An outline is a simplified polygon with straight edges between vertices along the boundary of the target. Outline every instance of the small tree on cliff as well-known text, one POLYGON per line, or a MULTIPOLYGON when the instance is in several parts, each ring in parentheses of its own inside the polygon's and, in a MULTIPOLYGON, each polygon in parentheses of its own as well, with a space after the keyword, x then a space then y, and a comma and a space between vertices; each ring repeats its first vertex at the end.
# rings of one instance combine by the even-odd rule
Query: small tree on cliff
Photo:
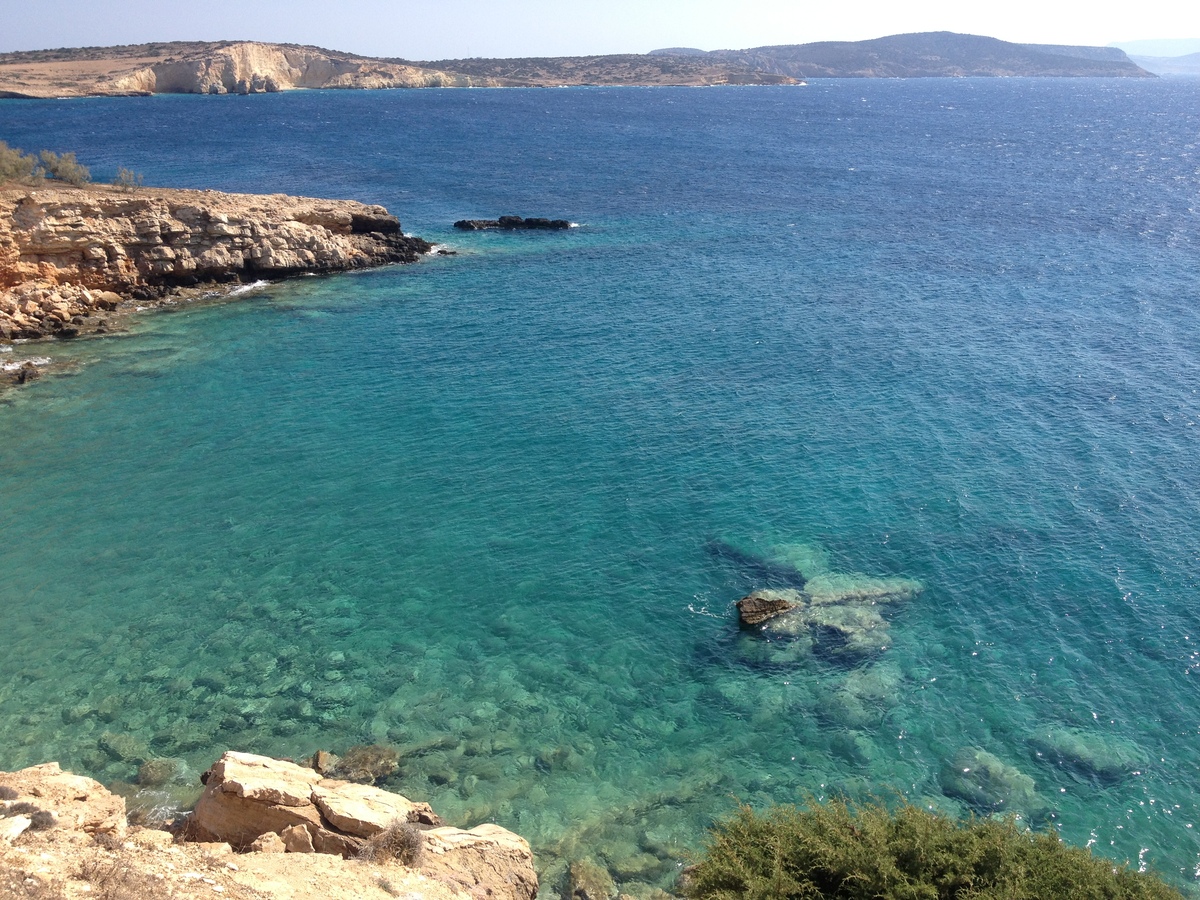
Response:
POLYGON ((90 182, 91 178, 89 170, 78 162, 74 152, 70 152, 59 155, 49 150, 42 150, 39 156, 41 172, 44 176, 65 182, 74 186, 80 186, 90 182))
POLYGON ((0 182, 16 179, 23 179, 32 176, 38 163, 32 155, 24 154, 20 149, 9 147, 6 142, 0 140, 0 182))
POLYGON ((117 174, 112 183, 120 190, 127 193, 135 193, 144 183, 144 179, 143 175, 125 167, 118 167, 117 174))

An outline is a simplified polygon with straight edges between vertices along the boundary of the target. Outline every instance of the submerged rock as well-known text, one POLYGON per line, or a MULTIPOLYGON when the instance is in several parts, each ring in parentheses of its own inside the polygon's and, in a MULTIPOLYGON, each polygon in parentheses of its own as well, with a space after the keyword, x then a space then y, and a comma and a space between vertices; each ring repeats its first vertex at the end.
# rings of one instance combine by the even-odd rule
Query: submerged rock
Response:
POLYGON ((828 571, 828 556, 822 548, 806 544, 774 545, 761 557, 724 541, 710 541, 706 546, 711 554, 773 585, 789 584, 794 586, 757 589, 737 603, 741 626, 757 628, 765 639, 807 639, 818 654, 857 662, 884 651, 890 646, 889 626, 881 611, 882 605, 912 598, 924 589, 916 579, 828 571))
POLYGON ((1039 732, 1030 738, 1029 742, 1037 758, 1071 770, 1085 777, 1093 777, 1103 781, 1113 782, 1129 776, 1144 767, 1144 755, 1136 745, 1124 739, 1063 727, 1052 727, 1039 732))
POLYGON ((923 590, 923 584, 913 579, 894 577, 877 577, 856 573, 835 573, 829 572, 809 578, 805 586, 805 591, 812 605, 862 603, 883 603, 910 599, 923 590))
POLYGON ((179 758, 152 758, 143 763, 138 769, 137 783, 142 786, 156 787, 171 783, 181 783, 187 780, 190 774, 189 769, 185 761, 179 758))
POLYGON ((615 884, 607 869, 590 859, 582 859, 571 863, 568 870, 567 884, 563 896, 563 900, 611 900, 617 893, 615 884))
MULTIPOLYGON (((396 772, 399 766, 399 756, 397 751, 389 746, 378 744, 371 745, 358 745, 350 748, 339 758, 328 755, 333 761, 333 765, 325 770, 314 764, 313 768, 333 777, 364 784, 375 784, 396 772)), ((313 762, 322 763, 319 752, 313 762)))
POLYGON ((1048 803, 1036 792, 1034 780, 989 752, 976 748, 961 748, 941 771, 941 783, 944 794, 961 800, 982 813, 1005 812, 1022 815, 1035 820, 1043 818, 1049 813, 1048 803))

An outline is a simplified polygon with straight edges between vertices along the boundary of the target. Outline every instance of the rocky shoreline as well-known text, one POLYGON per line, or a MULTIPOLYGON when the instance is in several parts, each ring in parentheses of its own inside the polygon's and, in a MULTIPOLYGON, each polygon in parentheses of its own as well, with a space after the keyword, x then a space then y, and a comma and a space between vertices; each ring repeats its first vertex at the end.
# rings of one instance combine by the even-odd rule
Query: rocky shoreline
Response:
POLYGON ((428 806, 372 786, 326 777, 314 769, 288 761, 227 751, 202 777, 205 786, 195 812, 156 827, 129 824, 125 800, 89 778, 62 771, 56 762, 0 774, 0 896, 57 898, 104 897, 172 898, 176 897, 301 898, 319 895, 326 898, 417 897, 433 900, 534 900, 539 884, 528 841, 499 826, 484 824, 468 830, 444 826, 428 806))
POLYGON ((34 187, 12 184, 0 187, 0 340, 67 338, 110 330, 112 315, 137 304, 152 305, 177 292, 305 274, 323 274, 397 263, 412 263, 433 248, 427 241, 403 234, 399 220, 383 207, 348 201, 188 190, 142 189, 131 192, 108 186, 34 187))

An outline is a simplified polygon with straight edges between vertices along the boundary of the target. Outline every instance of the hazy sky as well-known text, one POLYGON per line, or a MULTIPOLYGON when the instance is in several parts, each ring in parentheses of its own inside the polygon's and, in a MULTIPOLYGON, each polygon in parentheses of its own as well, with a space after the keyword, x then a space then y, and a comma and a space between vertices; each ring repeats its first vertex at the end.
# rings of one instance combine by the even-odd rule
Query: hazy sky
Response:
POLYGON ((0 0, 0 51, 177 40, 247 39, 311 44, 369 55, 429 59, 475 56, 572 55, 645 51, 661 47, 737 48, 821 40, 857 40, 904 32, 943 30, 989 35, 1012 41, 1103 45, 1131 39, 1200 37, 1200 3, 1184 0, 1111 3, 1106 0, 859 0, 855 2, 802 2, 795 0, 437 0, 420 4, 406 0, 188 0, 0 0))

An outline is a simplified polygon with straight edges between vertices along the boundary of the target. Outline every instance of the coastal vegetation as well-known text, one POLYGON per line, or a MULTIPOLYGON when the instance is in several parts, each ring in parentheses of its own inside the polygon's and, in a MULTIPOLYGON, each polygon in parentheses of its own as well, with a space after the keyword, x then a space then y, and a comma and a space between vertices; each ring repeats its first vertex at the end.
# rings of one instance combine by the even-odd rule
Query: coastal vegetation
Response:
POLYGON ((9 147, 6 142, 0 141, 0 183, 11 180, 36 179, 51 179, 75 186, 81 186, 91 181, 90 171, 78 161, 74 152, 68 152, 60 155, 48 150, 43 150, 36 154, 24 152, 18 148, 9 147))
POLYGON ((810 799, 805 807, 778 806, 760 814, 746 806, 714 829, 704 858, 689 873, 683 888, 689 900, 962 900, 1118 900, 1178 900, 1183 896, 1155 876, 1093 856, 1089 850, 1067 845, 1053 832, 1034 833, 1022 829, 1014 818, 956 820, 905 803, 892 811, 880 803, 855 806, 839 800, 822 803, 810 799))

